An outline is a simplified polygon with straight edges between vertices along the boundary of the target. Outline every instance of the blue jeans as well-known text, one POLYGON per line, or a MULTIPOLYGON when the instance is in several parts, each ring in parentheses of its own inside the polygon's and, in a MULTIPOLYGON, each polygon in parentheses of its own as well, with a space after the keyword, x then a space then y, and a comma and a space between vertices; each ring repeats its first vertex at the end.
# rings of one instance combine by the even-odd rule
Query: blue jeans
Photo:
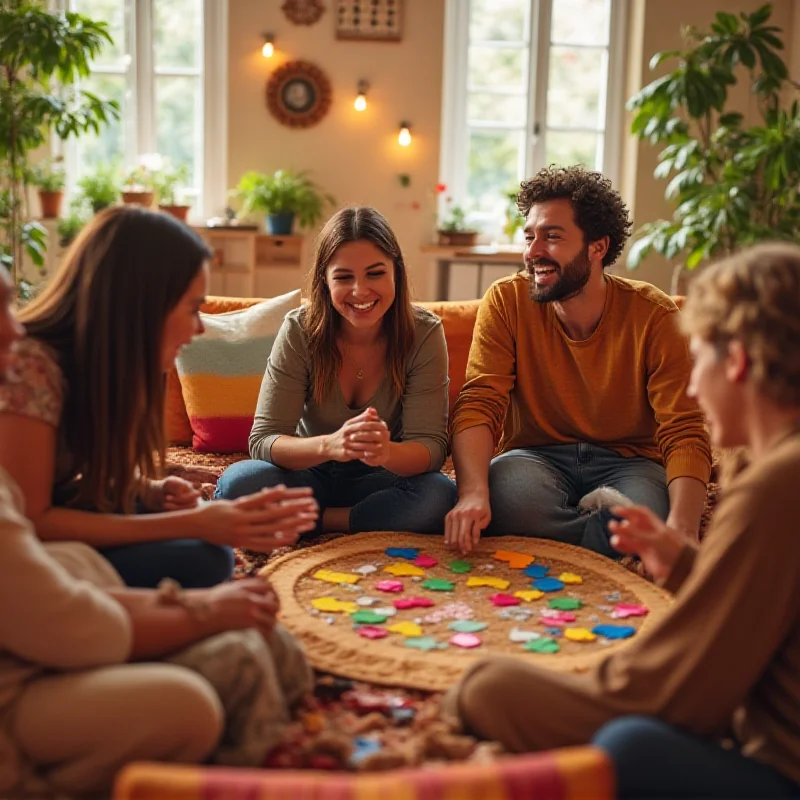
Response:
POLYGON ((492 520, 486 531, 486 535, 517 535, 551 539, 583 547, 608 556, 618 555, 609 544, 607 526, 610 516, 606 509, 583 514, 576 506, 582 497, 600 486, 610 486, 620 491, 636 503, 646 506, 664 520, 670 512, 665 468, 654 461, 641 457, 624 457, 611 450, 582 442, 576 444, 558 445, 510 450, 492 459, 489 471, 489 486, 492 520))
POLYGON ((322 532, 322 514, 327 507, 351 507, 349 532, 381 531, 406 531, 418 533, 443 533, 444 518, 456 503, 457 493, 454 483, 442 473, 431 472, 409 477, 401 477, 382 468, 374 468, 357 461, 343 463, 329 462, 305 470, 287 470, 261 460, 247 460, 235 463, 225 470, 218 482, 215 497, 234 499, 277 484, 284 484, 291 487, 310 487, 320 507, 320 517, 312 536, 322 532))
POLYGON ((739 751, 725 749, 715 742, 690 735, 655 718, 635 716, 617 718, 603 727, 593 737, 592 743, 607 752, 615 766, 619 798, 800 798, 800 787, 771 767, 744 756, 739 751))

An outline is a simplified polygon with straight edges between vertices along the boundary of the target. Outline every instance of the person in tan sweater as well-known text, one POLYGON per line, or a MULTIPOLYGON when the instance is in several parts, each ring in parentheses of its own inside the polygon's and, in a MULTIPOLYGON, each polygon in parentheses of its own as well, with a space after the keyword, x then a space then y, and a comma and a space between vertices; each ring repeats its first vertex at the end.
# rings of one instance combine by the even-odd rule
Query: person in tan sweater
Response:
POLYGON ((483 660, 470 669, 447 699, 447 706, 471 732, 499 741, 514 752, 545 749, 593 741, 609 753, 616 767, 620 797, 706 797, 733 798, 800 797, 800 538, 796 510, 800 463, 800 247, 786 243, 757 246, 703 271, 691 284, 682 320, 695 359, 689 390, 706 414, 715 446, 748 446, 752 462, 727 486, 702 546, 672 529, 645 507, 611 508, 623 521, 610 523, 613 545, 622 552, 637 553, 653 576, 676 595, 674 604, 665 616, 586 674, 557 673, 505 658, 483 660))
POLYGON ((654 286, 604 273, 620 254, 630 231, 628 212, 620 196, 600 174, 574 167, 544 169, 522 185, 517 204, 525 219, 524 271, 493 283, 480 304, 464 385, 455 405, 452 428, 452 450, 460 498, 445 523, 445 541, 467 553, 485 530, 492 535, 520 535, 556 539, 614 556, 607 534, 608 511, 602 507, 609 493, 596 493, 599 487, 611 487, 634 501, 648 506, 673 527, 697 537, 711 465, 710 448, 699 408, 685 393, 690 367, 689 353, 678 329, 678 309, 672 300, 654 286), (500 455, 491 459, 499 442, 500 455))

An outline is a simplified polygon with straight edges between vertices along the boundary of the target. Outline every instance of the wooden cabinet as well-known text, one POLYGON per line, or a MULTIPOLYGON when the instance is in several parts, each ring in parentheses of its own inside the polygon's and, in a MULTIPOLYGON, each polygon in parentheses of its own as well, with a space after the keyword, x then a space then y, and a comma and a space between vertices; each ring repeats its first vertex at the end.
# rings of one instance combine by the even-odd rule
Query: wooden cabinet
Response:
POLYGON ((304 238, 300 236, 275 236, 262 234, 255 228, 234 226, 228 227, 194 227, 195 231, 207 242, 214 253, 211 268, 209 294, 240 297, 272 297, 303 287, 306 270, 304 255, 304 238))

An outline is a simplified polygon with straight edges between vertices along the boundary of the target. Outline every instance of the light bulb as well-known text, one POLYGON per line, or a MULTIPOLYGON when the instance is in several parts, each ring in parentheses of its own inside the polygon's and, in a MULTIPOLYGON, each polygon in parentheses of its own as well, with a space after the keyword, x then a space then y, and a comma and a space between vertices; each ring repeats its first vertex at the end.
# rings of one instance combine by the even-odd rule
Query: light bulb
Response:
POLYGON ((262 53, 263 57, 267 58, 271 58, 274 54, 274 45, 273 40, 271 35, 267 35, 269 36, 265 36, 265 42, 262 48, 262 53))
POLYGON ((367 102, 366 97, 363 93, 359 93, 356 98, 354 102, 354 106, 355 110, 360 112, 366 110, 367 106, 367 102))
POLYGON ((407 123, 401 123, 400 131, 398 137, 398 142, 400 146, 406 147, 410 145, 412 139, 409 126, 407 123))

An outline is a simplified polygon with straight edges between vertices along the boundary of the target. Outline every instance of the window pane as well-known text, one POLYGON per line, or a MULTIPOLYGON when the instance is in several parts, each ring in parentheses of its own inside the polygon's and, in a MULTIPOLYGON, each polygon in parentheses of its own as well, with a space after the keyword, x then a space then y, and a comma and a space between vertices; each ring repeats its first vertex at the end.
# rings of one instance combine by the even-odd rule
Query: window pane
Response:
POLYGON ((550 56, 550 67, 547 100, 548 124, 559 127, 564 126, 571 127, 598 128, 604 127, 604 120, 601 116, 599 105, 606 82, 607 64, 606 51, 598 49, 576 49, 552 46, 550 56))
POLYGON ((496 122, 524 126, 526 117, 526 100, 524 95, 513 96, 484 93, 471 93, 468 97, 468 121, 473 122, 477 121, 484 122, 496 122))
POLYGON ((126 32, 129 28, 125 0, 74 0, 70 8, 75 11, 96 21, 103 21, 107 23, 109 33, 114 43, 105 43, 95 64, 101 66, 126 67, 128 62, 126 55, 128 51, 126 39, 126 32))
POLYGON ((191 77, 172 77, 156 76, 156 89, 157 151, 175 165, 188 164, 190 174, 190 185, 197 188, 201 178, 199 167, 202 148, 201 89, 201 82, 199 78, 191 77))
POLYGON ((524 91, 526 84, 527 60, 527 48, 490 48, 478 46, 469 47, 468 86, 501 88, 499 89, 524 91))
POLYGON ((499 216, 503 214, 506 204, 505 191, 518 183, 518 173, 521 160, 524 137, 523 132, 513 131, 493 131, 471 130, 468 144, 468 170, 467 193, 469 197, 469 208, 499 216))
POLYGON ((527 41, 529 26, 527 16, 529 5, 529 0, 471 0, 470 9, 470 29, 469 33, 470 41, 527 41))
POLYGON ((155 0, 154 5, 155 14, 154 27, 154 54, 156 69, 173 67, 186 68, 200 68, 200 57, 202 50, 202 0, 155 0))
POLYGON ((77 141, 77 177, 81 177, 99 164, 121 164, 125 153, 125 130, 124 121, 126 117, 126 78, 122 75, 107 75, 95 73, 81 84, 82 89, 97 95, 105 100, 116 100, 120 106, 120 119, 102 127, 99 135, 92 133, 81 134, 77 141))
POLYGON ((607 45, 609 39, 610 17, 610 0, 553 0, 551 34, 551 41, 559 43, 607 45))
POLYGON ((546 148, 546 163, 567 166, 580 163, 592 169, 602 169, 602 136, 594 133, 579 132, 547 131, 546 148))

